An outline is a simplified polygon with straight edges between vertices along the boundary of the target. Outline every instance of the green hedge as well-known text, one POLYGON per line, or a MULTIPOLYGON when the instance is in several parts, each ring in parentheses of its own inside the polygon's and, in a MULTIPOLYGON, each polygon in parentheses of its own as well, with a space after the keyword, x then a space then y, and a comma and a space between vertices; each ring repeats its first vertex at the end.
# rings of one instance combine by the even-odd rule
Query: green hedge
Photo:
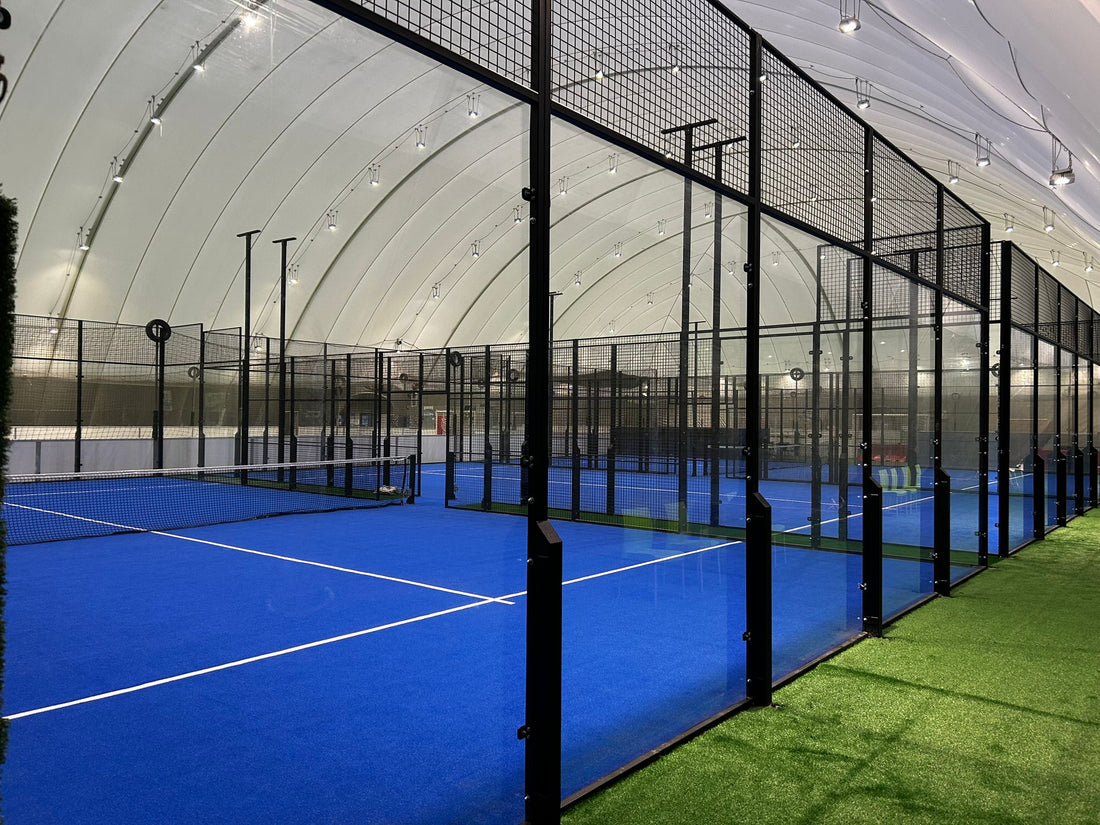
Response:
MULTIPOLYGON (((17 208, 14 200, 0 194, 0 499, 3 495, 3 481, 5 476, 8 446, 8 407, 10 398, 14 332, 15 278, 15 257, 17 230, 17 208)), ((4 622, 6 595, 6 539, 4 522, 0 518, 0 690, 2 690, 4 671, 4 622)), ((5 762, 8 738, 8 722, 0 718, 0 766, 5 762)))

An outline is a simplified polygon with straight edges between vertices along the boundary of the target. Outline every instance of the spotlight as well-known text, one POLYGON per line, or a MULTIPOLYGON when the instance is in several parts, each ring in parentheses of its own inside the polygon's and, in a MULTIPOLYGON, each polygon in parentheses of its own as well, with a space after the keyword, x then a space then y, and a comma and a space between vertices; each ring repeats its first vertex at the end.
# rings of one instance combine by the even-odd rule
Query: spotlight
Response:
POLYGON ((1004 217, 1005 227, 1004 231, 1007 233, 1011 233, 1014 232, 1014 217, 1005 212, 1004 217))
POLYGON ((948 162, 949 184, 957 184, 959 181, 959 175, 960 169, 958 161, 949 160, 948 162))
POLYGON ((858 18, 850 16, 845 16, 841 18, 838 26, 839 30, 844 33, 852 33, 860 29, 861 24, 858 18))
POLYGON ((1045 206, 1043 207, 1044 223, 1043 227, 1045 232, 1049 233, 1054 230, 1054 211, 1045 206))
POLYGON ((1073 156, 1059 140, 1052 135, 1052 172, 1049 179, 1049 184, 1053 187, 1064 186, 1075 182, 1075 176, 1072 166, 1073 156))
POLYGON ((857 107, 862 110, 869 108, 871 104, 870 99, 870 81, 856 77, 855 83, 857 98, 857 107))
POLYGON ((118 184, 123 183, 124 179, 122 172, 122 162, 120 162, 116 156, 112 162, 112 181, 118 184))
POLYGON ((990 155, 990 149, 991 147, 990 140, 979 133, 975 133, 975 139, 976 155, 975 162, 978 167, 983 168, 989 166, 991 162, 990 155))
POLYGON ((337 228, 337 221, 338 211, 329 211, 326 216, 329 232, 335 232, 337 228))

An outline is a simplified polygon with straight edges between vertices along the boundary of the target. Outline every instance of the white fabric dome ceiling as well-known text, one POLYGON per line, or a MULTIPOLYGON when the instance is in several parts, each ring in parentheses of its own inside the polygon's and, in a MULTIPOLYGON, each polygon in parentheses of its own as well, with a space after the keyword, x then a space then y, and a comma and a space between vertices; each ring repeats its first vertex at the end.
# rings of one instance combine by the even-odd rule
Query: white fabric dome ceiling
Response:
MULTIPOLYGON (((526 337, 526 239, 520 190, 526 183, 526 109, 504 96, 301 0, 274 0, 259 11, 255 27, 239 24, 240 8, 229 0, 119 0, 93 4, 43 0, 4 0, 14 19, 2 42, 11 89, 0 111, 0 182, 20 205, 18 312, 140 323, 154 316, 221 327, 240 325, 243 303, 242 231, 261 228, 254 257, 253 326, 260 334, 277 335, 277 248, 269 241, 288 236, 298 284, 288 292, 288 329, 295 338, 392 347, 397 339, 420 347, 521 340, 526 337), (161 127, 149 124, 150 106, 167 97, 161 127), (79 226, 93 230, 89 251, 78 249, 79 226), (110 180, 117 155, 124 183, 110 180), (197 53, 207 70, 191 69, 197 53)), ((1043 264, 1056 254, 1064 265, 1053 271, 1076 293, 1100 308, 1084 263, 1099 253, 1096 139, 1100 105, 1086 85, 1097 75, 1088 46, 1100 29, 1095 2, 983 0, 977 3, 896 1, 862 4, 860 32, 840 34, 835 2, 728 3, 729 7, 843 100, 854 103, 854 78, 872 83, 867 120, 944 181, 949 159, 961 164, 957 193, 992 221, 994 238, 1011 237, 1043 264), (1074 154, 1077 182, 1059 190, 1049 188, 1051 132, 1074 154), (993 141, 993 165, 979 171, 973 163, 975 132, 993 141), (1054 233, 1042 232, 1042 206, 1058 212, 1054 233), (1016 232, 1005 236, 1003 214, 1013 215, 1016 232)), ((568 195, 554 198, 554 288, 563 292, 556 309, 558 337, 675 330, 679 323, 682 186, 679 179, 561 124, 555 131, 554 165, 568 195), (616 175, 608 175, 609 154, 617 153, 616 175)), ((780 251, 777 293, 792 301, 816 255, 816 242, 771 226, 764 240, 764 257, 780 251)), ((733 273, 723 309, 729 325, 742 320, 737 272, 744 253, 742 209, 726 201, 723 254, 733 273)), ((693 317, 708 318, 711 229, 702 210, 714 197, 697 190, 693 264, 701 285, 693 317)), ((782 322, 782 302, 774 301, 771 322, 782 322)))

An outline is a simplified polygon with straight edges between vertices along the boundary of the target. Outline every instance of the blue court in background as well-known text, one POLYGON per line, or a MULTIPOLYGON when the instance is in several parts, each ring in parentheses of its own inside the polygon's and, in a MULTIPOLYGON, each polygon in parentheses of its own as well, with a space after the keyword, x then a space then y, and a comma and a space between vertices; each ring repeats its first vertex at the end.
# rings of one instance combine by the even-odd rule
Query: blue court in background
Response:
MULTIPOLYGON (((425 472, 425 497, 414 506, 285 516, 217 526, 11 547, 8 554, 7 659, 3 712, 11 719, 9 755, 2 777, 4 811, 10 822, 63 823, 235 822, 486 823, 514 825, 523 819, 523 744, 515 734, 524 721, 526 525, 522 518, 443 508, 441 478, 425 472)), ((564 542, 563 711, 563 795, 571 794, 744 697, 744 546, 734 541, 557 521, 564 542)), ((774 675, 789 673, 859 632, 860 555, 776 547, 774 551, 774 675)), ((887 558, 884 569, 886 615, 893 615, 931 592, 931 562, 887 558)))

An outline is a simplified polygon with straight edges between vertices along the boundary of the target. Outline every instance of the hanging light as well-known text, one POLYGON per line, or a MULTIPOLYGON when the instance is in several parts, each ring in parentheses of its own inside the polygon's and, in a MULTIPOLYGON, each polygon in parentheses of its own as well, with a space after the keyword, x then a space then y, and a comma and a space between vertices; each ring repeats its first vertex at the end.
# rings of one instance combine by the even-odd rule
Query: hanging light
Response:
POLYGON ((513 220, 514 224, 518 224, 522 223, 522 207, 516 205, 513 209, 513 220))
POLYGON ((1014 217, 1008 213, 1004 213, 1005 231, 1006 233, 1010 233, 1014 232, 1014 217))
POLYGON ((796 132, 792 132, 792 138, 790 146, 791 149, 797 149, 801 148, 801 143, 800 138, 796 132))
POLYGON ((949 183, 956 184, 959 182, 959 177, 960 167, 958 161, 949 160, 948 165, 949 183))
POLYGON ((990 155, 990 149, 991 147, 990 140, 979 133, 975 133, 975 137, 976 157, 975 162, 978 167, 983 168, 989 166, 991 162, 990 155))
POLYGON ((1094 269, 1094 263, 1093 259, 1089 256, 1087 254, 1083 253, 1085 257, 1085 266, 1084 271, 1087 273, 1091 273, 1094 269))
POLYGON ((474 258, 478 258, 480 255, 480 240, 475 240, 471 246, 471 256, 474 258))
POLYGON ((647 294, 647 306, 652 306, 653 304, 652 293, 647 294))
POLYGON ((593 53, 595 68, 593 75, 593 78, 598 81, 605 80, 604 62, 602 58, 601 51, 597 49, 593 53))
POLYGON ((205 73, 205 64, 202 58, 202 49, 199 41, 196 41, 192 49, 193 54, 192 67, 195 72, 200 73, 205 73))
POLYGON ((299 264, 293 263, 288 266, 288 284, 291 286, 296 286, 299 282, 298 271, 299 273, 299 264))
POLYGON ((415 145, 418 150, 422 150, 426 148, 426 136, 427 128, 423 125, 418 125, 415 129, 415 145))
POLYGON ((1051 174, 1048 182, 1052 187, 1065 186, 1075 181, 1075 175, 1072 167, 1073 155, 1056 137, 1052 135, 1052 155, 1051 174))
POLYGON ((467 113, 469 118, 474 119, 478 118, 480 114, 479 107, 480 97, 480 93, 471 93, 467 95, 468 112, 467 113))
POLYGON ((57 321, 51 313, 50 320, 50 325, 48 330, 48 334, 53 335, 59 335, 59 326, 57 321))
POLYGON ((1054 230, 1054 211, 1045 206, 1043 207, 1044 223, 1043 227, 1045 232, 1049 233, 1054 230))
POLYGON ((337 221, 338 211, 329 211, 326 215, 327 225, 330 232, 335 232, 337 228, 337 221))
POLYGON ((431 300, 440 300, 441 296, 441 292, 440 283, 438 282, 432 285, 430 295, 431 300))
POLYGON ((368 169, 369 173, 369 186, 376 187, 380 185, 380 163, 375 163, 370 165, 368 169))
POLYGON ((1051 261, 1053 267, 1060 267, 1060 259, 1059 255, 1055 250, 1051 250, 1051 261))
POLYGON ((681 71, 681 58, 680 49, 678 46, 673 48, 671 73, 674 75, 679 75, 681 71))
POLYGON ((839 30, 844 33, 852 33, 859 30, 861 26, 859 15, 860 0, 852 0, 852 3, 847 0, 841 0, 840 5, 840 20, 838 26, 839 30))
POLYGON ((664 236, 666 233, 665 226, 668 219, 659 219, 657 227, 657 232, 659 236, 664 236))
POLYGON ((80 251, 88 251, 90 248, 90 244, 91 234, 90 230, 85 234, 84 228, 82 225, 78 231, 78 247, 80 251))
POLYGON ((707 201, 704 205, 704 218, 709 220, 712 216, 712 209, 713 211, 712 202, 707 201))
POLYGON ((864 110, 870 107, 870 81, 856 77, 855 83, 857 99, 857 108, 864 110))
POLYGON ((779 267, 780 256, 779 252, 772 252, 772 267, 779 267))
POLYGON ((622 246, 623 246, 622 242, 617 242, 614 247, 614 255, 617 259, 622 257, 622 246))
POLYGON ((611 334, 615 334, 615 324, 614 320, 612 320, 609 325, 609 333, 611 334))
POLYGON ((611 175, 615 175, 617 172, 617 153, 613 153, 608 156, 608 173, 611 175))
POLYGON ((113 160, 111 165, 112 175, 112 179, 114 183, 119 184, 123 183, 124 179, 122 172, 122 164, 116 155, 113 160))
POLYGON ((582 285, 581 278, 581 271, 577 271, 575 274, 575 286, 579 287, 582 285))
POLYGON ((151 96, 146 107, 149 114, 149 119, 151 124, 158 126, 162 125, 162 120, 159 109, 158 109, 155 96, 151 96))
POLYGON ((242 26, 247 30, 250 31, 256 28, 259 23, 259 16, 253 11, 249 10, 242 14, 240 18, 242 26))
POLYGON ((568 191, 568 177, 561 177, 558 182, 559 184, 559 194, 564 197, 568 191))

